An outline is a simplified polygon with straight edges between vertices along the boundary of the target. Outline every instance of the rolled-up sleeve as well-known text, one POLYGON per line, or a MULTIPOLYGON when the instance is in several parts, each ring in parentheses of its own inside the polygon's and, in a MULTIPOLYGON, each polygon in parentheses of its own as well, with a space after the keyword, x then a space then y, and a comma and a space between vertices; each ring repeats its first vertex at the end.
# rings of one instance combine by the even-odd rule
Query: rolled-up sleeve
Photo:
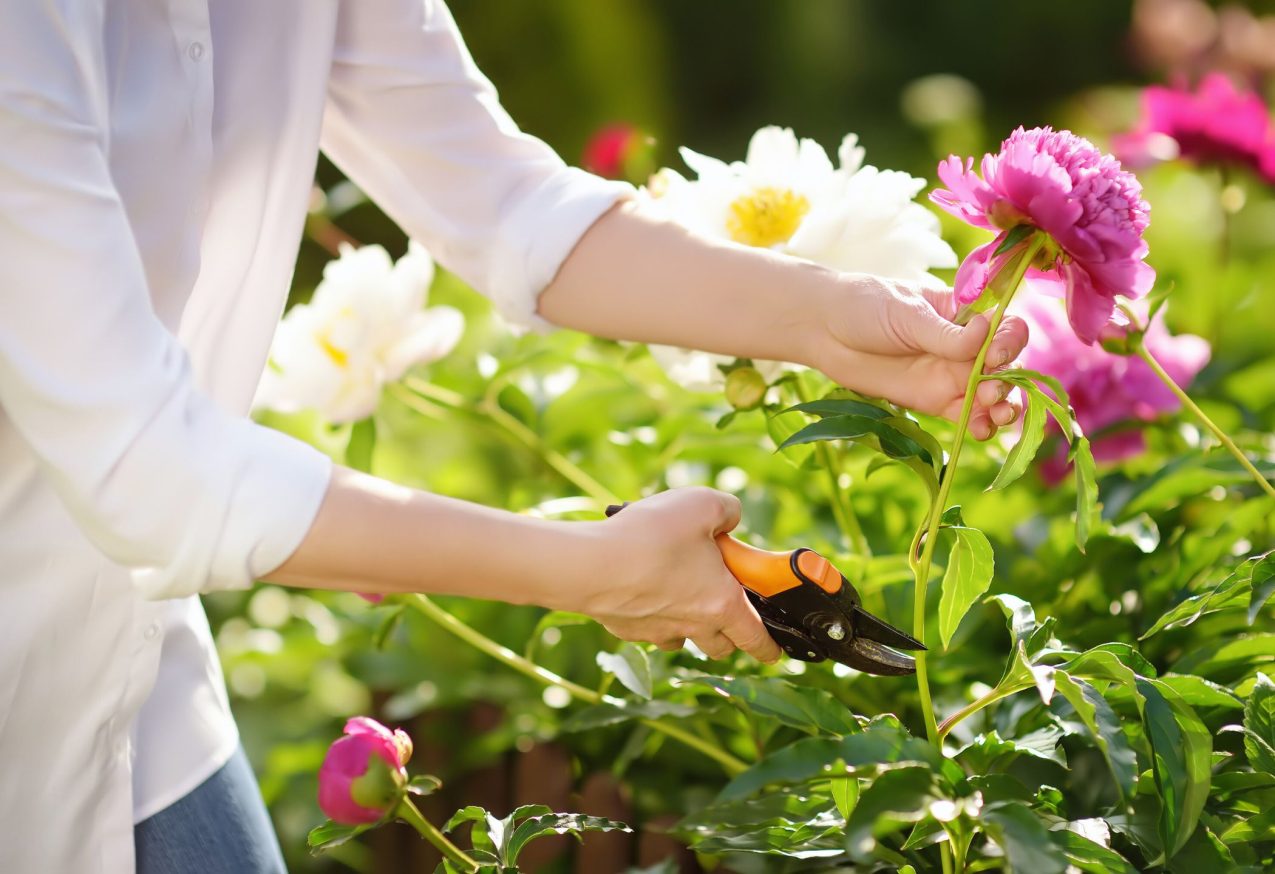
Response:
POLYGON ((0 409, 31 450, 81 529, 109 558, 130 568, 142 593, 151 598, 179 597, 200 591, 245 586, 282 563, 304 538, 323 498, 331 470, 326 458, 306 445, 224 412, 195 388, 186 351, 154 314, 141 257, 110 169, 107 146, 109 96, 102 56, 102 2, 14 2, 4 2, 0 41, 0 409))
POLYGON ((545 327, 536 314, 538 297, 589 226, 632 188, 569 167, 542 141, 521 132, 500 105, 493 87, 474 65, 442 0, 342 0, 322 141, 325 152, 412 236, 425 243, 438 260, 490 299, 507 319, 522 326, 545 327))

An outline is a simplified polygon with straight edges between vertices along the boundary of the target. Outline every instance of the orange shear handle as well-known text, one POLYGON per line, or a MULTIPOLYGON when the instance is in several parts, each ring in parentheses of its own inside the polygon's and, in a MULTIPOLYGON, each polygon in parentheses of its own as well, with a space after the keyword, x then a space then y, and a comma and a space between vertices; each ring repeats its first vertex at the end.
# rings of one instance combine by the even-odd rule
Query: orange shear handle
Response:
MULTIPOLYGON (((743 586, 763 597, 770 597, 801 585, 802 580, 794 570, 794 551, 777 552, 767 551, 751 546, 723 533, 716 536, 716 541, 728 569, 743 586)), ((796 565, 803 575, 833 596, 840 590, 843 580, 839 571, 823 557, 809 549, 796 551, 796 565)))

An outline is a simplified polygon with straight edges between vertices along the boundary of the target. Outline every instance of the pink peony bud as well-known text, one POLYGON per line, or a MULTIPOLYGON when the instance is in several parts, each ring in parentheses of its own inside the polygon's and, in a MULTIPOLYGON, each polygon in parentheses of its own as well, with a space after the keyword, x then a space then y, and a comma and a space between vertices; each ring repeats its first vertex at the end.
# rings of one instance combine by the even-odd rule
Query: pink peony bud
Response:
POLYGON ((381 603, 384 598, 384 594, 374 593, 356 593, 360 597, 369 602, 375 604, 381 603))
POLYGON ((353 825, 375 822, 395 806, 406 790, 408 780, 404 766, 411 756, 412 746, 410 738, 400 729, 392 731, 369 717, 356 717, 346 721, 345 734, 330 745, 319 772, 319 806, 328 817, 336 822, 353 825))

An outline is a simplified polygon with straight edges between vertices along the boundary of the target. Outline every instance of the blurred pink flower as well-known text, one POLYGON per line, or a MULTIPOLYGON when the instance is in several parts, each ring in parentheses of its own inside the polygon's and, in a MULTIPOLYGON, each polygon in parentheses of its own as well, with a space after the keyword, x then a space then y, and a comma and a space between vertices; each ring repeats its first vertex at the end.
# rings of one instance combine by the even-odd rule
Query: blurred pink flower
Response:
MULTIPOLYGON (((1041 297, 1025 297, 1013 307, 1030 325, 1030 341, 1022 356, 1023 366, 1058 378, 1068 393, 1078 421, 1085 434, 1093 437, 1103 430, 1124 423, 1155 420, 1160 414, 1176 411, 1181 403, 1141 358, 1110 353, 1099 344, 1085 344, 1075 336, 1057 302, 1041 297)), ((1186 388, 1210 359, 1210 345, 1201 337, 1185 334, 1171 336, 1160 313, 1147 329, 1144 341, 1148 349, 1180 386, 1186 388)), ((1135 426, 1095 438, 1092 443, 1095 460, 1113 462, 1136 456, 1146 449, 1141 428, 1135 426)), ((1066 447, 1061 446, 1059 453, 1042 465, 1042 473, 1049 482, 1059 481, 1067 472, 1066 447)), ((1124 329, 1113 325, 1104 330, 1104 340, 1117 339, 1124 329)))
POLYGON ((405 790, 407 778, 404 766, 411 756, 412 744, 407 734, 400 729, 392 731, 373 719, 366 717, 354 717, 347 721, 344 735, 330 745, 318 775, 318 799, 320 808, 332 821, 352 825, 375 822, 394 806, 405 790))
POLYGON ((1086 140, 1069 132, 1047 128, 1017 129, 1003 143, 1000 153, 983 156, 980 175, 974 171, 973 160, 951 156, 939 165, 938 175, 948 188, 932 192, 931 199, 949 213, 977 227, 1000 232, 995 240, 971 252, 956 277, 956 293, 959 304, 967 305, 981 297, 990 278, 1022 250, 1023 242, 998 255, 994 254, 1014 227, 1027 223, 1048 235, 1049 241, 1027 274, 1033 285, 1066 298, 1069 321, 1079 339, 1092 344, 1113 313, 1116 295, 1134 299, 1146 293, 1154 283, 1155 271, 1143 261, 1148 251, 1143 236, 1150 214, 1136 178, 1086 140))
POLYGON ((382 602, 385 596, 379 593, 356 593, 360 597, 373 604, 378 604, 382 602))
POLYGON ((1194 92, 1181 85, 1175 87, 1151 86, 1142 91, 1142 117, 1133 131, 1113 138, 1113 151, 1130 166, 1147 166, 1158 161, 1181 157, 1199 164, 1238 164, 1255 170, 1268 181, 1275 182, 1275 130, 1265 103, 1258 94, 1237 88, 1226 74, 1214 72, 1207 74, 1194 92))
POLYGON ((584 168, 590 172, 611 179, 625 179, 644 174, 635 171, 634 165, 649 148, 651 139, 634 126, 622 123, 607 126, 600 129, 589 139, 584 148, 582 163, 584 168))

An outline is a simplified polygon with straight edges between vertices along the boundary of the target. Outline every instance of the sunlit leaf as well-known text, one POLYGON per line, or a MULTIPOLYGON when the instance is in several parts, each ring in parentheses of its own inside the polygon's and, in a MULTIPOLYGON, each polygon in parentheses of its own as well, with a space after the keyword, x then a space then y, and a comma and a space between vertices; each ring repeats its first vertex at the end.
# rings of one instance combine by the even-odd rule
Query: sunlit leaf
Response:
POLYGON ((374 417, 369 416, 354 423, 350 430, 350 434, 345 453, 345 464, 352 469, 364 472, 372 472, 372 458, 377 440, 377 431, 374 417))
POLYGON ((1051 832, 1050 838, 1060 847, 1070 863, 1081 870, 1090 874, 1138 874, 1138 870, 1117 852, 1073 831, 1063 829, 1051 832))
POLYGON ((942 585, 939 613, 940 637, 946 649, 960 622, 971 607, 989 588, 994 572, 994 557, 992 548, 986 537, 980 530, 967 527, 951 527, 943 529, 943 536, 951 538, 951 547, 942 585))
POLYGON ((550 812, 531 816, 514 825, 505 847, 502 862, 508 866, 515 866, 521 852, 527 844, 536 839, 547 835, 568 834, 578 837, 584 832, 597 831, 603 832, 614 831, 631 832, 630 828, 623 823, 600 817, 579 814, 550 812))
POLYGON ((616 653, 598 652, 595 657, 598 666, 609 673, 613 674, 623 687, 649 701, 653 696, 652 679, 649 658, 645 650, 635 644, 625 642, 616 653))
POLYGON ((355 825, 346 825, 329 820, 309 831, 307 843, 312 852, 316 854, 339 846, 359 835, 376 827, 379 823, 375 823, 355 825))
POLYGON ((843 820, 848 820, 857 804, 860 793, 860 788, 858 779, 850 777, 843 779, 835 779, 830 781, 829 786, 834 803, 843 820))
POLYGON ((1062 669, 1055 673, 1056 690, 1070 703, 1104 757, 1110 769, 1122 800, 1132 796, 1137 772, 1136 756, 1122 730, 1119 717, 1094 686, 1069 674, 1062 669))
POLYGON ((644 718, 659 719, 670 717, 682 718, 705 712, 702 707, 663 700, 621 701, 586 706, 572 713, 560 726, 561 732, 570 733, 590 730, 620 724, 631 720, 644 718))
POLYGON ((1077 436, 1073 442, 1069 455, 1074 470, 1077 494, 1076 515, 1076 543, 1078 548, 1084 552, 1097 515, 1097 501, 1098 493, 1096 468, 1089 441, 1086 437, 1077 436))
POLYGON ((1161 808, 1158 830, 1165 858, 1172 858, 1185 844, 1194 830, 1207 797, 1210 783, 1210 760, 1212 749, 1212 736, 1190 706, 1170 687, 1155 679, 1138 679, 1137 686, 1145 700, 1144 719, 1147 738, 1153 751, 1153 771, 1161 808))
POLYGON ((1030 392, 1026 397, 1020 436, 988 489, 994 490, 1003 488, 1021 477, 1031 465, 1044 439, 1046 419, 1045 404, 1039 400, 1035 400, 1030 392))
POLYGON ((1244 710, 1244 726, 1246 730, 1245 747, 1250 765, 1256 770, 1275 773, 1275 684, 1264 674, 1259 674, 1257 683, 1250 694, 1244 710))
POLYGON ((1275 580, 1275 554, 1269 553, 1247 559, 1234 571, 1205 591, 1187 598, 1163 614, 1139 639, 1146 639, 1161 631, 1188 626, 1202 616, 1233 609, 1248 609, 1251 600, 1254 579, 1258 578, 1264 581, 1268 575, 1275 580))
POLYGON ((861 725, 846 705, 824 690, 798 685, 779 678, 741 676, 737 677, 721 677, 705 676, 693 678, 689 682, 708 686, 736 701, 749 710, 775 718, 788 725, 814 733, 822 732, 839 736, 859 732, 861 725))

